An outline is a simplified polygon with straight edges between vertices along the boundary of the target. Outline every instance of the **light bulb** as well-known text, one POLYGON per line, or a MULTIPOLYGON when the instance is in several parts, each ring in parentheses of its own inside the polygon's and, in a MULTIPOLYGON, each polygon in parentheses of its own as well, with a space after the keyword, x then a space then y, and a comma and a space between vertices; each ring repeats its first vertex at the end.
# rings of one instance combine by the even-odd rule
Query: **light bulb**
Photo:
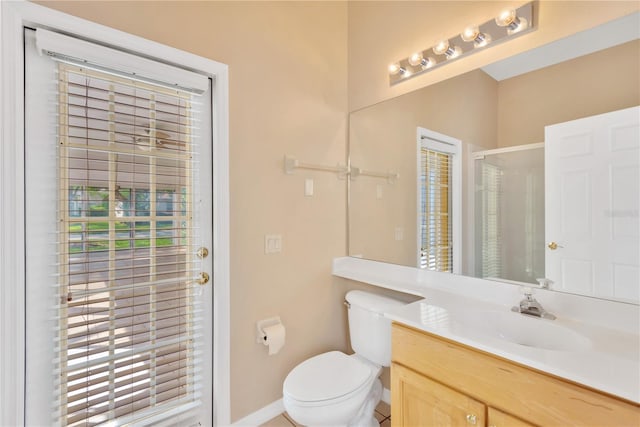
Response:
POLYGON ((405 77, 405 78, 411 75, 411 73, 405 68, 401 66, 399 62, 397 62, 390 65, 389 64, 388 70, 391 75, 401 74, 401 77, 405 77))
POLYGON ((474 47, 478 48, 483 47, 490 43, 492 40, 490 35, 485 33, 480 33, 478 37, 475 39, 474 43, 474 47))
POLYGON ((517 16, 515 10, 505 10, 497 17, 495 19, 496 24, 501 27, 507 27, 507 33, 510 35, 514 34, 528 28, 529 25, 527 20, 523 18, 517 16))
POLYGON ((456 46, 450 47, 448 40, 443 40, 445 41, 441 41, 433 47, 433 52, 439 55, 444 54, 447 59, 453 59, 463 53, 460 47, 456 46))
POLYGON ((439 42, 432 49, 435 54, 440 55, 445 54, 449 48, 449 44, 448 40, 443 40, 439 42))
POLYGON ((422 67, 426 69, 427 68, 429 68, 435 65, 436 63, 435 59, 431 57, 426 57, 428 58, 423 58, 423 60, 421 62, 422 67))
POLYGON ((452 59, 457 57, 462 54, 462 50, 459 46, 455 46, 452 48, 450 47, 445 54, 446 58, 448 59, 452 59))
POLYGON ((389 73, 393 75, 398 74, 402 69, 402 68, 399 63, 392 63, 394 64, 390 64, 388 68, 389 73))
POLYGON ((516 21, 510 26, 508 28, 507 33, 510 35, 517 33, 529 27, 528 21, 524 18, 518 17, 516 17, 516 21), (513 26, 515 28, 510 28, 513 26))
POLYGON ((487 45, 491 40, 491 36, 488 34, 480 32, 479 27, 477 26, 468 26, 460 35, 463 41, 468 42, 473 42, 475 48, 483 47, 487 45))
POLYGON ((410 65, 415 67, 416 66, 420 65, 423 59, 423 57, 422 53, 414 53, 409 57, 408 62, 410 65))
POLYGON ((495 21, 497 25, 501 27, 505 27, 511 24, 516 18, 516 14, 515 10, 510 9, 512 10, 505 10, 501 12, 499 16, 495 18, 495 21))
POLYGON ((465 28, 461 35, 462 40, 466 42, 470 42, 475 41, 476 37, 480 34, 478 26, 470 26, 466 28, 465 28))
POLYGON ((432 67, 436 62, 432 57, 423 58, 422 53, 414 53, 407 60, 410 65, 414 67, 420 66, 424 69, 432 67))

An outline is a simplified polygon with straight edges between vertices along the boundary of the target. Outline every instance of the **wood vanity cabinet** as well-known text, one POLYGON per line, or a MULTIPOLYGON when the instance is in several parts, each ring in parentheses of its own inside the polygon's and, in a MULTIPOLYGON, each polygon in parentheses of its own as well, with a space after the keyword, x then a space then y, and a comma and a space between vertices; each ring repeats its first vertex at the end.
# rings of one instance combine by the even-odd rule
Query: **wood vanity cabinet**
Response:
POLYGON ((392 330, 391 399, 391 422, 393 427, 465 426, 494 427, 595 426, 599 427, 640 426, 640 406, 504 359, 394 322, 392 330))

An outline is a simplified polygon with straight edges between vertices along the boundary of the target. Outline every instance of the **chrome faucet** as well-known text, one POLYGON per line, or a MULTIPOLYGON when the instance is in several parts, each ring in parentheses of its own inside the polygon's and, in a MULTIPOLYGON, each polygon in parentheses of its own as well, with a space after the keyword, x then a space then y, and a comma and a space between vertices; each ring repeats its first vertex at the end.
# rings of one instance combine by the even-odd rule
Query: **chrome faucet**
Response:
POLYGON ((520 301, 519 306, 512 307, 512 311, 517 312, 528 315, 534 316, 551 320, 553 320, 557 317, 546 311, 538 301, 533 297, 531 292, 526 292, 526 290, 524 294, 525 298, 520 301))

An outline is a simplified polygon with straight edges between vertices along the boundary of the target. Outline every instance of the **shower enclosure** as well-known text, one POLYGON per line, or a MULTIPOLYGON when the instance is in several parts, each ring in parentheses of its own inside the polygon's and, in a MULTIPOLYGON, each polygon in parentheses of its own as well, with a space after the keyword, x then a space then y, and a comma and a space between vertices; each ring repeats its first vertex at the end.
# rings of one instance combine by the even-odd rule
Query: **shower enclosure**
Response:
POLYGON ((536 279, 545 277, 544 226, 545 213, 544 198, 544 144, 540 143, 479 152, 474 153, 475 184, 474 265, 476 277, 530 283, 536 283, 536 279))

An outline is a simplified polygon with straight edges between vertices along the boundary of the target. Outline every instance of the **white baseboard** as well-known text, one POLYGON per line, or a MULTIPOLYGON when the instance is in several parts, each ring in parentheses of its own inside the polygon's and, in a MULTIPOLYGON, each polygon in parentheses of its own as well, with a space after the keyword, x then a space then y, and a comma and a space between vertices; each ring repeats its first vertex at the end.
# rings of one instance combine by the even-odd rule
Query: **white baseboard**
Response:
MULTIPOLYGON (((278 400, 262 408, 231 424, 231 427, 257 427, 271 420, 284 412, 284 408, 282 399, 278 399, 278 400)), ((384 387, 381 400, 390 405, 391 401, 390 390, 384 387)))
POLYGON ((234 427, 257 427, 276 417, 284 412, 284 408, 282 399, 278 399, 278 400, 258 410, 235 422, 230 426, 234 427))

